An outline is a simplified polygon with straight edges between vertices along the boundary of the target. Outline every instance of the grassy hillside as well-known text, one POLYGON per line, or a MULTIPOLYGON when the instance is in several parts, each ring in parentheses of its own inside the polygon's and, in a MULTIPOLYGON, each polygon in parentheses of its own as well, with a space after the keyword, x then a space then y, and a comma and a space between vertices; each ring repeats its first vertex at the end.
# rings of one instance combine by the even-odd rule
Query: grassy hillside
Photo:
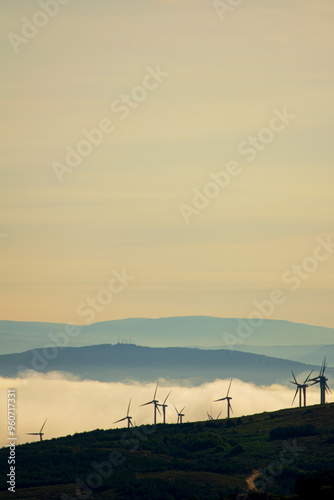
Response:
MULTIPOLYGON (((161 500, 190 499, 270 498, 321 499, 334 498, 334 404, 297 409, 291 409, 226 420, 138 427, 131 429, 97 430, 56 439, 18 446, 16 450, 17 499, 75 499, 79 498, 104 499, 157 499, 161 500), (239 496, 253 485, 260 491, 255 494, 248 492, 246 496, 239 496)), ((0 471, 7 471, 8 449, 0 449, 0 471)), ((6 480, 2 475, 0 499, 12 498, 12 493, 7 492, 6 480)))

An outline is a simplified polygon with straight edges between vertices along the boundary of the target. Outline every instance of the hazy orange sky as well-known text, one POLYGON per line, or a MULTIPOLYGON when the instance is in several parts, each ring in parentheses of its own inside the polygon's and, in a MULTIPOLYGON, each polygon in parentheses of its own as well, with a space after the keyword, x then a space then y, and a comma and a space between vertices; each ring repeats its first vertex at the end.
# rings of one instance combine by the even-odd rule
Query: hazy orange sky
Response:
MULTIPOLYGON (((225 317, 247 317, 254 309, 254 302, 267 299, 274 288, 282 289, 287 299, 273 310, 272 318, 334 327, 333 306, 334 256, 330 253, 312 268, 312 259, 320 236, 325 240, 333 234, 333 145, 334 7, 332 0, 247 0, 219 17, 211 0, 130 0, 66 1, 50 15, 40 6, 47 1, 18 0, 0 3, 2 10, 1 140, 0 299, 2 305, 0 319, 83 323, 76 309, 90 297, 101 297, 116 269, 135 277, 120 293, 104 293, 105 302, 96 315, 95 321, 137 316, 210 315, 225 317), (225 187, 211 187, 212 198, 194 206, 194 193, 210 191, 211 174, 224 171, 232 160, 238 164, 225 187), (73 168, 73 150, 99 125, 104 129, 101 144, 89 146, 73 168), (309 270, 295 291, 290 288, 292 267, 304 264, 309 270), (272 120, 285 110, 292 118, 286 123, 272 120), (192 213, 185 221, 185 204, 192 213)), ((102 134, 91 136, 98 143, 102 134)))

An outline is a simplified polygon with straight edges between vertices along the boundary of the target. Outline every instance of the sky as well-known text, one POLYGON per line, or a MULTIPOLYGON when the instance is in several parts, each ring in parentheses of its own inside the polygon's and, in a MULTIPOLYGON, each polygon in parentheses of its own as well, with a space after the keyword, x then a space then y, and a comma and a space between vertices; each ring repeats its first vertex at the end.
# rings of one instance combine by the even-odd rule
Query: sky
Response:
POLYGON ((65 1, 0 0, 2 69, 0 126, 2 147, 0 183, 0 320, 83 323, 76 310, 81 302, 94 298, 98 308, 95 321, 135 317, 206 315, 225 317, 247 317, 254 309, 254 301, 267 301, 274 289, 282 289, 288 299, 274 308, 271 318, 334 327, 333 304, 334 257, 329 241, 333 241, 333 168, 332 164, 334 51, 333 0, 248 0, 226 11, 209 0, 134 0, 65 1), (115 272, 131 278, 111 284, 115 272), (299 286, 291 291, 291 281, 299 272, 299 286), (328 243, 319 252, 319 238, 328 243))
MULTIPOLYGON (((107 429, 127 426, 124 422, 113 424, 126 416, 128 405, 131 397, 130 415, 137 426, 153 424, 153 409, 151 405, 140 408, 140 405, 151 400, 156 387, 155 383, 142 384, 138 382, 122 383, 106 383, 85 380, 79 381, 69 374, 50 372, 46 374, 35 373, 23 378, 10 379, 0 377, 0 390, 6 390, 10 387, 16 387, 16 397, 17 426, 16 428, 17 444, 39 440, 39 436, 27 436, 27 432, 38 432, 46 418, 48 419, 44 429, 46 439, 97 429, 107 429), (66 407, 66 416, 63 414, 66 407)), ((225 397, 230 380, 217 380, 194 387, 187 387, 176 382, 172 385, 161 379, 156 397, 162 402, 171 390, 171 393, 167 401, 166 418, 167 423, 176 423, 177 417, 173 404, 180 412, 184 406, 184 422, 208 420, 207 411, 216 419, 221 411, 220 418, 226 418, 227 412, 226 401, 213 403, 214 400, 225 397)), ((232 417, 277 410, 291 407, 295 392, 294 388, 276 384, 269 386, 259 386, 234 379, 230 391, 232 410, 232 417)), ((307 389, 307 405, 319 404, 319 386, 307 389)), ((0 446, 6 445, 5 422, 3 418, 0 425, 1 431, 0 446)), ((325 401, 334 402, 333 394, 328 394, 325 401)), ((292 406, 298 407, 298 396, 292 406)), ((161 422, 161 418, 158 414, 157 422, 161 422)))

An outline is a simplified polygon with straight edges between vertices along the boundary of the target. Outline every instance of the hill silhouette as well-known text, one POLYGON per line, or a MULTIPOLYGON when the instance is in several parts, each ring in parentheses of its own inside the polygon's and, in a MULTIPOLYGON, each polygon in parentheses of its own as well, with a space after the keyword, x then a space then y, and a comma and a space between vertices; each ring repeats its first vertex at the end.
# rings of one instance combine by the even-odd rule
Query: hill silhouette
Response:
MULTIPOLYGON (((314 346, 314 350, 322 345, 333 344, 334 334, 334 329, 322 327, 277 320, 264 319, 262 324, 252 328, 247 319, 210 317, 206 316, 183 316, 152 319, 148 318, 133 318, 95 323, 79 327, 78 334, 72 337, 68 346, 88 346, 94 344, 114 344, 120 341, 155 347, 202 347, 226 348, 227 334, 236 336, 238 340, 235 347, 246 345, 253 346, 314 346), (240 331, 246 332, 246 336, 239 336, 240 331)), ((42 347, 49 344, 66 329, 66 324, 54 323, 0 321, 0 354, 15 353, 42 347)), ((272 353, 260 352, 262 354, 273 355, 272 353)), ((316 358, 315 363, 321 363, 316 358)))
MULTIPOLYGON (((17 496, 20 500, 37 499, 66 499, 89 498, 95 499, 182 500, 209 500, 266 498, 279 499, 332 499, 334 494, 334 428, 333 423, 334 403, 303 408, 282 410, 237 418, 180 424, 161 424, 119 429, 99 430, 18 446, 16 451, 19 458, 17 470, 17 496)), ((3 475, 0 485, 0 499, 11 498, 3 475)), ((3 472, 7 467, 8 450, 4 447, 0 452, 0 465, 3 472)))
MULTIPOLYGON (((135 380, 143 382, 156 380, 162 378, 172 381, 181 380, 185 383, 194 385, 213 380, 233 377, 248 382, 267 385, 274 383, 287 383, 291 375, 291 369, 297 374, 313 371, 318 371, 319 367, 287 360, 260 355, 226 350, 203 350, 191 348, 153 348, 138 346, 131 344, 112 344, 83 347, 68 347, 61 349, 38 349, 17 354, 4 355, 0 356, 0 376, 13 377, 26 369, 33 369, 38 372, 61 371, 73 374, 83 379, 89 379, 101 381, 124 381, 135 380)), ((328 368, 326 372, 328 376, 334 377, 334 368, 328 368)))

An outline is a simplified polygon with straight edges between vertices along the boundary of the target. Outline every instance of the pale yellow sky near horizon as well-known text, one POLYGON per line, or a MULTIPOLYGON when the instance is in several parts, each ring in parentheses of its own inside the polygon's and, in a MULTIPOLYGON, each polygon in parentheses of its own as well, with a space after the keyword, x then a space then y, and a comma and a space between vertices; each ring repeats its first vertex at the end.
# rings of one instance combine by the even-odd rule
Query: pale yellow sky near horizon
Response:
POLYGON ((267 317, 334 327, 333 306, 334 255, 324 248, 318 253, 319 237, 326 241, 333 234, 333 143, 334 5, 330 0, 246 0, 220 18, 210 0, 70 1, 51 15, 39 14, 45 1, 18 0, 10 2, 1 1, 2 64, 0 125, 2 141, 0 196, 1 202, 0 233, 0 320, 70 322, 85 323, 77 308, 91 297, 97 301, 95 321, 132 317, 207 315, 226 317, 247 317, 255 310, 254 301, 267 301, 274 288, 282 289, 286 300, 267 317), (66 163, 66 147, 75 148, 84 138, 83 129, 90 130, 107 118, 115 127, 75 168, 66 163), (210 172, 225 171, 230 160, 238 161, 240 172, 200 209, 192 204, 196 187, 202 192, 211 181, 210 172), (258 134, 266 141, 273 117, 285 110, 293 117, 264 144, 261 140, 253 162, 245 152, 245 143, 258 134), (118 290, 108 288, 114 270, 136 277, 126 286, 118 281, 118 290), (121 114, 118 101, 126 94, 135 95, 126 106, 128 117, 121 114), (46 25, 36 28, 33 37, 22 17, 46 25), (54 169, 55 161, 66 166, 60 183, 54 169), (192 211, 187 224, 179 208, 186 204, 192 211), (292 268, 300 265, 304 267, 298 279, 292 268), (292 291, 293 278, 298 286, 292 291))

